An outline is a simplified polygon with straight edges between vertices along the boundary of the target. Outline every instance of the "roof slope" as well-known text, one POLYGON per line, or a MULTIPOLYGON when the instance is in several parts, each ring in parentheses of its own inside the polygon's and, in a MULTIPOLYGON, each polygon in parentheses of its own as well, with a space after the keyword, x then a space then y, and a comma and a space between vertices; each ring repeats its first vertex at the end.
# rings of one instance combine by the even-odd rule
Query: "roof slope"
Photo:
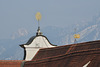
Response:
POLYGON ((66 46, 63 46, 50 48, 40 49, 38 53, 36 55, 32 60, 44 59, 45 58, 52 57, 65 54, 68 50, 70 47, 70 45, 66 46))
POLYGON ((25 63, 24 67, 82 67, 90 61, 89 65, 87 66, 90 67, 100 67, 100 49, 95 50, 97 49, 93 50, 84 51, 76 52, 68 54, 63 55, 61 56, 49 58, 40 60, 34 61, 25 62, 25 63))
POLYGON ((87 50, 88 50, 100 48, 100 41, 90 41, 92 42, 88 42, 75 44, 68 45, 55 47, 51 48, 40 49, 39 51, 33 59, 34 60, 42 59, 56 56, 66 54, 71 52, 80 51, 84 50, 82 51, 87 50))
POLYGON ((41 49, 33 59, 32 61, 25 62, 25 63, 24 67, 82 67, 88 63, 89 61, 90 63, 86 66, 89 67, 100 67, 100 41, 91 41, 93 42, 88 42, 75 44, 63 46, 51 48, 41 49))
POLYGON ((21 66, 24 61, 25 60, 0 60, 0 67, 21 67, 21 66))

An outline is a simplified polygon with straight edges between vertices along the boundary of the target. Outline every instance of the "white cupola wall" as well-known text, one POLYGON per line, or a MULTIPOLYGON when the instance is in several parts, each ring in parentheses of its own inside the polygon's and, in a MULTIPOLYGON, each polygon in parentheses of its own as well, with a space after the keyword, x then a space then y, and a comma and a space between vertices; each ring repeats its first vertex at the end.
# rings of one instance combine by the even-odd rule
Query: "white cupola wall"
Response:
POLYGON ((54 46, 56 45, 52 45, 47 38, 48 37, 46 37, 43 35, 42 34, 40 31, 40 28, 38 28, 36 35, 36 36, 31 37, 27 43, 25 44, 20 45, 23 49, 24 47, 24 60, 32 60, 33 58, 39 50, 39 49, 44 48, 56 47, 54 46))

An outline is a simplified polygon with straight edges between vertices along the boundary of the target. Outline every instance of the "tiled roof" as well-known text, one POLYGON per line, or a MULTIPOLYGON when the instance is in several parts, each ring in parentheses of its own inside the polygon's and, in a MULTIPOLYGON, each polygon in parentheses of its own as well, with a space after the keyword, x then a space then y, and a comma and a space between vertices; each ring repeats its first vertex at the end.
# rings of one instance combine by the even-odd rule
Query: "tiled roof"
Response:
POLYGON ((90 67, 100 67, 100 49, 99 52, 94 53, 96 52, 92 53, 91 54, 91 50, 90 52, 82 53, 67 55, 67 54, 62 56, 51 58, 50 58, 43 60, 39 61, 41 60, 36 61, 32 61, 28 62, 25 63, 24 67, 82 67, 90 61, 91 61, 89 65, 87 66, 90 67))
POLYGON ((40 49, 38 53, 36 55, 32 60, 36 60, 45 58, 50 57, 61 55, 65 54, 67 52, 71 45, 66 45, 68 46, 62 46, 58 47, 60 46, 51 48, 40 49))
POLYGON ((21 67, 21 64, 25 61, 23 60, 0 60, 0 67, 21 67))
POLYGON ((34 60, 42 59, 50 57, 52 57, 56 56, 61 55, 72 52, 86 50, 96 49, 100 48, 100 41, 90 41, 92 42, 88 42, 75 44, 68 45, 55 47, 51 48, 40 49, 39 51, 33 59, 34 60))
POLYGON ((32 61, 25 62, 25 63, 24 67, 82 67, 88 63, 90 60, 90 64, 89 62, 88 67, 100 67, 100 41, 91 41, 93 42, 88 42, 75 44, 62 46, 51 48, 41 49, 33 59, 32 61))

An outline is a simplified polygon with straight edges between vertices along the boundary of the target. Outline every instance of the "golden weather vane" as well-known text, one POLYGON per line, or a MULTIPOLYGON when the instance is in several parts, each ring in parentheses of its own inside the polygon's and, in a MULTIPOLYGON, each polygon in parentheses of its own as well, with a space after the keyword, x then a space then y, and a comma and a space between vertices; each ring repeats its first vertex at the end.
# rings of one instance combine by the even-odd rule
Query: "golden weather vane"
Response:
POLYGON ((80 34, 74 34, 74 38, 80 38, 80 34))
POLYGON ((42 35, 42 32, 40 32, 40 22, 39 21, 41 20, 41 16, 42 17, 40 12, 37 12, 35 16, 37 21, 38 21, 38 26, 37 35, 42 35))
POLYGON ((37 12, 35 16, 37 21, 38 21, 38 28, 39 26, 40 28, 40 24, 39 21, 41 20, 41 16, 42 17, 40 12, 37 12))
POLYGON ((75 38, 74 43, 78 42, 76 41, 78 40, 75 40, 80 38, 80 34, 76 34, 76 29, 75 27, 75 31, 74 38, 75 38))

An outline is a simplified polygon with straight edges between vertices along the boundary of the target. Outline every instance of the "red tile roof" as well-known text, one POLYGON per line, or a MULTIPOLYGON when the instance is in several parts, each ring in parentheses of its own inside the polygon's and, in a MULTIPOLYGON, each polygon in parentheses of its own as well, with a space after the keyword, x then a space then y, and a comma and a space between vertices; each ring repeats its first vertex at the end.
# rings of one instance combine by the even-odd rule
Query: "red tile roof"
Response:
POLYGON ((68 45, 66 46, 62 46, 50 48, 40 49, 36 55, 33 59, 34 60, 43 59, 44 58, 51 57, 59 55, 65 54, 70 47, 72 45, 68 45))
POLYGON ((0 60, 0 67, 21 67, 22 62, 24 62, 24 60, 0 60))
POLYGON ((40 49, 36 55, 33 59, 34 60, 42 59, 50 57, 52 57, 65 54, 68 53, 77 51, 81 51, 84 50, 82 51, 87 50, 96 49, 100 48, 100 40, 98 41, 94 41, 82 43, 74 44, 69 45, 61 46, 50 48, 40 49))
POLYGON ((25 62, 25 63, 24 67, 82 67, 90 61, 91 61, 88 66, 89 67, 100 67, 100 41, 91 41, 93 42, 88 42, 75 44, 63 46, 56 47, 52 48, 48 48, 39 50, 39 51, 35 57, 34 57, 32 61, 25 62))
POLYGON ((90 61, 91 61, 89 65, 87 66, 90 67, 100 67, 100 49, 96 49, 98 50, 91 50, 76 52, 72 53, 63 55, 61 56, 53 57, 44 59, 40 60, 42 59, 38 60, 34 61, 35 60, 26 62, 25 63, 24 67, 81 67, 90 61))

